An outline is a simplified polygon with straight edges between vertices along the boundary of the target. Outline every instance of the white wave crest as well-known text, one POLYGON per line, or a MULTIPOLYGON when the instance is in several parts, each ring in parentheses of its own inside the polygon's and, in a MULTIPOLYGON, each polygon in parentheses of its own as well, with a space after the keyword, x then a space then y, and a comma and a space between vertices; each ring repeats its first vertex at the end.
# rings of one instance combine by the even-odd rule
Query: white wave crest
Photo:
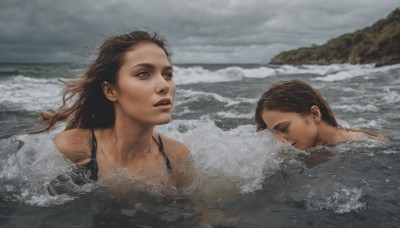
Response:
POLYGON ((244 118, 248 119, 253 117, 254 114, 252 113, 238 113, 234 111, 229 111, 227 112, 220 112, 216 113, 217 116, 221 118, 228 118, 226 119, 234 118, 232 119, 240 118, 244 118))
POLYGON ((351 188, 343 186, 336 184, 331 191, 323 192, 319 192, 311 191, 306 201, 308 210, 331 210, 335 212, 340 214, 347 213, 352 211, 359 212, 366 208, 366 202, 362 202, 360 199, 362 195, 362 190, 357 188, 351 188))
POLYGON ((328 72, 325 76, 321 77, 317 77, 313 79, 316 80, 329 82, 338 81, 342 81, 348 79, 350 79, 362 76, 369 76, 373 74, 374 73, 382 72, 386 72, 391 70, 400 68, 400 64, 382 67, 376 68, 375 69, 373 64, 357 65, 351 65, 345 64, 342 66, 347 66, 342 69, 338 71, 330 73, 328 72))
MULTIPOLYGON (((47 206, 52 205, 59 205, 73 200, 76 196, 65 194, 53 194, 50 183, 60 174, 66 171, 71 167, 72 163, 64 158, 57 150, 53 142, 48 134, 40 134, 36 135, 23 135, 8 139, 1 140, 0 155, 0 193, 5 196, 9 200, 17 200, 29 205, 47 206)), ((88 185, 84 185, 80 190, 87 191, 88 185)))
POLYGON ((60 83, 58 83, 57 79, 48 79, 32 78, 19 75, 3 81, 0 85, 0 90, 2 91, 2 95, 0 97, 0 103, 9 107, 14 108, 21 109, 29 111, 37 111, 45 109, 52 109, 56 108, 59 104, 61 100, 61 95, 62 87, 60 83))
POLYGON ((334 110, 342 110, 346 112, 356 113, 361 112, 378 112, 380 109, 374 105, 370 104, 365 105, 351 104, 349 105, 332 105, 334 110))
POLYGON ((275 149, 272 135, 268 132, 255 132, 254 126, 248 125, 238 127, 229 131, 224 131, 216 126, 212 120, 186 120, 184 121, 174 121, 167 125, 156 127, 159 131, 186 144, 192 152, 193 158, 200 172, 209 180, 215 180, 217 183, 215 187, 215 194, 220 193, 221 184, 230 186, 234 192, 237 187, 242 192, 251 192, 261 188, 261 184, 265 177, 265 172, 274 170, 279 166, 279 161, 276 157, 277 153, 275 149))
POLYGON ((267 67, 263 67, 251 69, 244 69, 240 67, 229 67, 222 69, 212 71, 205 69, 200 66, 186 68, 178 67, 174 68, 175 79, 176 84, 180 85, 184 84, 201 83, 213 83, 220 82, 237 81, 241 80, 245 78, 263 78, 275 75, 275 70, 267 67))
POLYGON ((256 99, 245 98, 241 97, 234 98, 230 98, 222 96, 216 93, 210 93, 201 91, 189 90, 181 90, 177 92, 177 99, 175 103, 175 106, 179 106, 187 104, 192 102, 199 101, 202 99, 212 99, 218 101, 222 103, 226 103, 225 107, 227 107, 235 105, 242 103, 248 103, 252 104, 256 102, 256 99))

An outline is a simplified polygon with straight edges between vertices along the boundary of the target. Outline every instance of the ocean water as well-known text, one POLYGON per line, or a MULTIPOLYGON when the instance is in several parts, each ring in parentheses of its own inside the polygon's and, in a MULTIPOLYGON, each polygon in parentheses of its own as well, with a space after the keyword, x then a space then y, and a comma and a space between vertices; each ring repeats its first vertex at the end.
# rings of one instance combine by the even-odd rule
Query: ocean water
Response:
POLYGON ((166 125, 156 127, 158 131, 183 142, 190 148, 200 179, 192 194, 187 197, 170 196, 136 180, 128 181, 116 178, 112 183, 75 185, 67 174, 73 165, 59 154, 51 141, 50 136, 63 129, 63 122, 51 132, 32 136, 25 133, 43 127, 37 122, 40 111, 56 109, 61 101, 62 86, 57 79, 69 79, 81 75, 85 67, 68 64, 0 64, 0 227, 69 227, 77 225, 81 227, 193 227, 208 224, 217 227, 400 227, 400 65, 375 68, 371 65, 290 66, 260 65, 175 65, 176 99, 173 112, 173 121, 166 125), (341 125, 350 128, 366 128, 383 133, 392 139, 387 142, 344 143, 333 147, 319 147, 306 152, 297 150, 288 145, 276 142, 269 132, 255 132, 253 117, 256 102, 264 91, 277 81, 290 79, 303 79, 318 89, 330 103, 341 125), (122 186, 123 193, 114 191, 112 186, 122 186))

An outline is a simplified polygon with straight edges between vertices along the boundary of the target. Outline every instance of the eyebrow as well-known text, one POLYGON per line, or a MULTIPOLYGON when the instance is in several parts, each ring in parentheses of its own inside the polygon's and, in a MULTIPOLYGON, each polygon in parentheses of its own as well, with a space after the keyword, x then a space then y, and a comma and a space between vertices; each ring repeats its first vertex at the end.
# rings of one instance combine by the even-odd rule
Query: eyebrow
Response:
POLYGON ((277 124, 273 127, 273 130, 277 130, 279 128, 284 124, 288 124, 290 122, 288 121, 284 121, 282 122, 281 122, 277 124))
MULTIPOLYGON (((156 68, 155 65, 148 63, 142 63, 135 65, 130 69, 132 69, 139 66, 142 67, 143 67, 151 69, 155 69, 156 68)), ((173 70, 173 67, 171 66, 166 66, 162 69, 165 70, 173 70)))

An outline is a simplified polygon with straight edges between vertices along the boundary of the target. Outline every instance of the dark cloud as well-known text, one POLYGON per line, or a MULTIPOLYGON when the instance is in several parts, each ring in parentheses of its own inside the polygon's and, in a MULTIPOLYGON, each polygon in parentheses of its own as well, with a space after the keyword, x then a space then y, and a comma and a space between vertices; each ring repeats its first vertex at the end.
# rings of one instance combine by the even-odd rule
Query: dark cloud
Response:
POLYGON ((136 29, 147 28, 156 31, 168 39, 173 49, 175 63, 228 62, 247 62, 266 63, 274 55, 284 50, 314 44, 320 44, 333 37, 368 26, 377 20, 386 16, 399 5, 397 0, 382 0, 378 3, 374 0, 343 0, 329 1, 307 0, 250 0, 246 1, 230 0, 215 1, 211 0, 186 1, 182 0, 167 1, 163 0, 69 0, 15 0, 0 2, 0 61, 80 61, 87 51, 94 51, 96 46, 109 35, 126 32, 136 29))

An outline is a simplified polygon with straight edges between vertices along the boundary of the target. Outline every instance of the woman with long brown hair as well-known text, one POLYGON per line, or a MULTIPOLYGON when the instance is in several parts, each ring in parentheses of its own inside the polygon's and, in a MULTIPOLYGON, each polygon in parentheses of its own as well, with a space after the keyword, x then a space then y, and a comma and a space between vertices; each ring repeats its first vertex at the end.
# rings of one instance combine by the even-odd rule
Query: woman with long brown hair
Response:
POLYGON ((145 31, 135 31, 130 33, 114 36, 108 39, 101 45, 97 57, 80 79, 65 83, 67 87, 63 96, 63 104, 55 113, 43 112, 42 119, 48 122, 48 127, 35 133, 39 133, 50 130, 58 121, 67 121, 66 129, 54 136, 54 141, 57 148, 65 157, 84 168, 91 179, 96 180, 110 177, 122 168, 126 176, 142 179, 160 187, 171 187, 177 189, 188 184, 191 179, 191 155, 186 146, 179 142, 154 132, 154 126, 170 122, 173 103, 176 89, 173 79, 173 69, 170 62, 170 53, 165 40, 157 34, 151 34, 145 31))
POLYGON ((257 131, 267 129, 271 131, 278 140, 288 142, 298 149, 305 149, 319 145, 332 145, 346 141, 363 141, 371 138, 385 140, 385 137, 377 133, 368 130, 354 129, 344 129, 338 123, 329 104, 322 96, 319 92, 303 81, 297 80, 281 81, 274 85, 262 95, 257 104, 255 115, 255 119, 257 131))

